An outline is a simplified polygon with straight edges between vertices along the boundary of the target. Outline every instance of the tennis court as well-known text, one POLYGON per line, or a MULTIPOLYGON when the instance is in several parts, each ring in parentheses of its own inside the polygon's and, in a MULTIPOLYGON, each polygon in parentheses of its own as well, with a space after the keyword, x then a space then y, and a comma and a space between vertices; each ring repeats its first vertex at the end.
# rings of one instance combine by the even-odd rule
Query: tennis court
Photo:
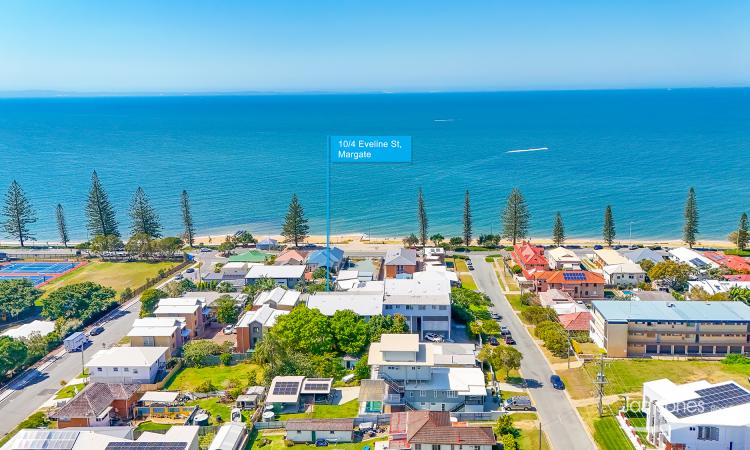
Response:
POLYGON ((78 267, 82 263, 70 262, 12 262, 0 266, 0 280, 7 279, 27 279, 37 287, 68 272, 78 267))

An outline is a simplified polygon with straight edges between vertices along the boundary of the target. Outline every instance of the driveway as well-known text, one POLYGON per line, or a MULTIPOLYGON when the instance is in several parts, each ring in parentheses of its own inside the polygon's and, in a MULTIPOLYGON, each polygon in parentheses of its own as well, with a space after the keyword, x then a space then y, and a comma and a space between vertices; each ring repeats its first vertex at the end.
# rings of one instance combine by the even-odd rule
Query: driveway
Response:
POLYGON ((529 394, 533 401, 540 419, 542 428, 546 433, 553 448, 557 450, 597 450, 584 425, 579 419, 568 397, 564 392, 552 388, 549 382, 552 371, 546 359, 536 345, 502 293, 491 264, 484 261, 484 255, 473 254, 472 261, 475 267, 473 274, 477 286, 490 297, 493 303, 492 309, 504 316, 503 325, 508 326, 517 342, 516 348, 523 354, 521 372, 529 388, 529 394))

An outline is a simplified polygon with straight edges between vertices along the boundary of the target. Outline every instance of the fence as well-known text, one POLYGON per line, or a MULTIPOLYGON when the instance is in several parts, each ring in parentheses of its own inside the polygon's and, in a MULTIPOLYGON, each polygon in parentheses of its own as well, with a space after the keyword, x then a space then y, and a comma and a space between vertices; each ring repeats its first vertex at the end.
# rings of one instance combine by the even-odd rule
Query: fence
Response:
POLYGON ((150 384, 141 384, 138 392, 144 392, 161 390, 178 372, 181 369, 182 365, 181 361, 178 361, 175 365, 167 374, 162 380, 156 383, 150 384))
POLYGON ((498 419, 502 415, 507 414, 503 411, 490 411, 488 412, 457 412, 451 413, 451 417, 456 418, 456 420, 463 422, 470 421, 494 421, 498 419))
MULTIPOLYGON (((136 297, 144 291, 149 288, 156 285, 161 281, 189 266, 194 263, 191 261, 184 261, 179 264, 169 269, 164 272, 162 277, 159 277, 152 279, 147 280, 147 282, 133 290, 130 298, 136 297)), ((124 301, 130 299, 121 299, 124 301)))
MULTIPOLYGON (((230 365, 233 365, 249 359, 252 357, 252 353, 232 353, 231 356, 230 365)), ((204 357, 202 363, 207 366, 220 365, 221 363, 220 357, 217 355, 208 355, 204 357)))

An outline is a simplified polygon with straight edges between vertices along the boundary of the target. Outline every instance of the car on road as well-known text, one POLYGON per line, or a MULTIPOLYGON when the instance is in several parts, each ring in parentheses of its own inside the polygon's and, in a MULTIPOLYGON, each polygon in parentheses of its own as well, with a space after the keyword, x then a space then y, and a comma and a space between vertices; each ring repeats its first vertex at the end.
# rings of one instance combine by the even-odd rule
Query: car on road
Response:
POLYGON ((518 410, 529 411, 533 409, 533 407, 529 398, 530 397, 517 396, 506 399, 503 405, 506 410, 518 410))
POLYGON ((559 375, 553 374, 550 378, 550 382, 552 386, 556 389, 560 390, 564 390, 565 386, 562 380, 559 375))
POLYGON ((235 332, 235 327, 232 325, 228 325, 223 328, 223 332, 225 335, 232 334, 235 332))
POLYGON ((511 334, 511 332, 507 326, 501 326, 500 328, 500 332, 502 336, 507 336, 511 334))
POLYGON ((503 316, 495 312, 491 312, 491 318, 497 321, 499 321, 503 319, 503 316))
POLYGON ((592 248, 595 250, 602 250, 603 248, 603 246, 601 245, 596 245, 592 248))
POLYGON ((209 248, 203 247, 201 249, 200 247, 200 252, 204 253, 213 251, 209 248))
POLYGON ((443 340, 444 340, 442 336, 438 334, 434 333, 426 333, 424 336, 425 340, 432 342, 438 342, 436 343, 443 342, 443 340))
POLYGON ((183 279, 183 275, 182 274, 178 274, 173 277, 174 282, 175 281, 181 281, 183 279))
POLYGON ((323 447, 328 446, 328 441, 325 439, 317 439, 315 442, 315 446, 318 447, 323 447))
POLYGON ((195 271, 195 269, 191 267, 191 268, 186 269, 185 272, 186 273, 188 274, 196 272, 195 271))
POLYGON ((499 345, 499 343, 498 339, 493 336, 491 336, 487 338, 487 341, 490 345, 495 346, 499 345))
POLYGON ((95 326, 97 327, 92 328, 89 333, 89 336, 95 336, 101 334, 104 330, 105 329, 101 326, 95 326))
POLYGON ((504 340, 506 345, 514 345, 517 343, 511 335, 507 335, 504 340))

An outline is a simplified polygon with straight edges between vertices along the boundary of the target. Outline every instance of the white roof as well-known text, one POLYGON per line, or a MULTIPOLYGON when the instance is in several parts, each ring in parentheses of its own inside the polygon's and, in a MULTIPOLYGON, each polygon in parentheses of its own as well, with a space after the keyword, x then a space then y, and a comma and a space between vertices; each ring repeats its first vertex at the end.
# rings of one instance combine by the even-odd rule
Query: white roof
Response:
POLYGON ((560 303, 554 304, 550 306, 558 315, 567 314, 571 314, 581 312, 589 312, 589 310, 583 305, 576 302, 569 303, 560 303))
POLYGON ((260 323, 264 327, 271 327, 275 324, 278 317, 289 313, 291 311, 285 310, 279 310, 272 308, 268 305, 264 305, 257 310, 245 312, 240 318, 237 324, 238 327, 245 327, 254 322, 260 323))
POLYGON ((55 330, 55 323, 51 321, 34 320, 32 322, 9 329, 2 333, 2 335, 18 339, 19 338, 29 338, 32 334, 36 333, 42 336, 45 336, 55 330))
POLYGON ((389 248, 386 253, 384 264, 389 265, 416 265, 417 259, 417 251, 413 249, 401 248, 389 248))
POLYGON ((198 305, 160 305, 152 312, 157 315, 172 315, 189 314, 193 314, 202 307, 198 305))
POLYGON ((148 317, 144 318, 134 319, 133 328, 140 327, 165 327, 170 328, 176 326, 182 327, 185 325, 185 321, 184 317, 148 317))
POLYGON ((246 427, 244 423, 228 422, 221 426, 208 448, 208 450, 230 450, 236 448, 244 436, 246 427))
POLYGON ((170 403, 175 402, 178 396, 179 396, 179 392, 175 391, 149 391, 144 393, 140 400, 142 402, 151 402, 170 403))
POLYGON ((393 351, 416 352, 419 350, 419 334, 382 334, 379 345, 380 351, 387 352, 393 351))
POLYGON ((357 270, 340 270, 336 276, 336 281, 338 282, 346 280, 353 280, 351 279, 357 280, 359 275, 359 271, 357 270))
POLYGON ((385 281, 374 281, 361 281, 354 286, 349 290, 353 291, 368 292, 379 292, 383 296, 385 289, 385 281))
POLYGON ((185 443, 184 449, 189 450, 193 443, 197 443, 197 438, 199 430, 199 426, 186 426, 174 425, 164 434, 149 432, 145 432, 135 441, 131 439, 133 428, 125 426, 113 427, 88 427, 59 429, 24 429, 20 431, 1 447, 4 450, 52 449, 61 450, 105 450, 110 443, 137 442, 166 442, 185 443))
POLYGON ((172 336, 179 327, 173 325, 172 327, 158 326, 133 327, 127 335, 128 337, 159 336, 172 336))
POLYGON ((618 264, 609 265, 603 266, 603 272, 606 274, 615 274, 619 273, 632 274, 645 274, 645 272, 639 264, 630 262, 618 264))
POLYGON ((304 376, 278 376, 273 379, 267 396, 266 397, 266 403, 295 403, 298 399, 302 384, 305 378, 304 376), (274 391, 278 383, 297 383, 296 388, 291 394, 274 394, 274 391))
POLYGON ((181 297, 177 298, 168 298, 160 299, 157 306, 189 306, 202 305, 206 303, 205 298, 199 297, 181 297))
POLYGON ((719 264, 718 264, 701 254, 693 250, 686 247, 679 247, 668 251, 671 257, 679 262, 685 263, 695 268, 701 269, 706 267, 719 268, 719 264))
POLYGON ((666 409, 667 405, 684 402, 681 406, 684 409, 690 407, 694 408, 703 407, 699 402, 701 396, 697 391, 723 385, 733 385, 750 394, 748 390, 733 381, 729 381, 713 384, 705 380, 679 385, 666 378, 644 383, 643 387, 644 391, 660 410, 660 415, 670 423, 675 423, 707 426, 711 425, 738 426, 750 426, 750 403, 741 404, 719 409, 705 408, 705 412, 679 418, 671 413, 672 407, 666 409))
POLYGON ((389 279, 385 280, 385 293, 384 304, 427 304, 450 305, 450 297, 451 289, 449 281, 439 273, 435 272, 422 272, 425 274, 416 279, 389 279))
POLYGON ((287 265, 277 266, 257 265, 251 267, 245 277, 249 279, 256 279, 265 277, 275 279, 298 279, 303 276, 306 266, 304 265, 287 265))
POLYGON ((446 266, 442 265, 433 265, 429 264, 425 266, 425 272, 417 272, 413 274, 413 279, 429 279, 430 275, 422 275, 428 272, 438 273, 445 277, 449 282, 458 282, 459 280, 458 274, 455 272, 447 270, 446 266))
POLYGON ((373 342, 370 346, 368 354, 368 364, 373 365, 418 366, 455 366, 476 367, 476 357, 474 344, 443 343, 419 342, 417 334, 383 334, 380 342, 373 342), (409 352, 415 355, 406 358, 401 355, 388 359, 388 356, 395 352, 409 352))
POLYGON ((581 262, 580 258, 571 250, 563 247, 557 247, 546 252, 548 259, 553 259, 560 262, 581 262))
POLYGON ((222 266, 222 270, 225 269, 246 269, 248 265, 248 263, 244 262, 228 262, 222 266))
POLYGON ((383 296, 380 294, 355 293, 344 291, 336 292, 323 292, 312 294, 308 297, 307 306, 311 309, 317 309, 326 316, 333 316, 336 311, 345 310, 350 310, 361 316, 367 316, 382 315, 383 296))
POLYGON ((455 391, 459 395, 483 396, 487 394, 485 382, 485 376, 482 370, 477 367, 438 367, 431 370, 431 379, 428 381, 419 381, 418 390, 432 390, 455 391))
POLYGON ((253 304, 259 306, 272 302, 276 303, 277 305, 281 305, 291 307, 295 306, 299 300, 301 293, 295 290, 288 290, 281 287, 276 287, 269 291, 264 291, 259 293, 253 304))
POLYGON ((168 349, 167 347, 113 347, 113 348, 97 351, 86 365, 86 367, 109 367, 113 366, 120 367, 150 367, 158 361, 164 356, 168 349))
POLYGON ((604 248, 602 249, 595 249, 594 252, 598 258, 602 260, 605 266, 606 265, 621 264, 626 263, 630 263, 630 260, 621 255, 618 251, 608 248, 604 248))
POLYGON ((688 281, 690 288, 698 288, 702 289, 709 294, 714 294, 728 292, 735 287, 750 289, 750 282, 720 280, 719 280, 702 280, 698 281, 688 281))

